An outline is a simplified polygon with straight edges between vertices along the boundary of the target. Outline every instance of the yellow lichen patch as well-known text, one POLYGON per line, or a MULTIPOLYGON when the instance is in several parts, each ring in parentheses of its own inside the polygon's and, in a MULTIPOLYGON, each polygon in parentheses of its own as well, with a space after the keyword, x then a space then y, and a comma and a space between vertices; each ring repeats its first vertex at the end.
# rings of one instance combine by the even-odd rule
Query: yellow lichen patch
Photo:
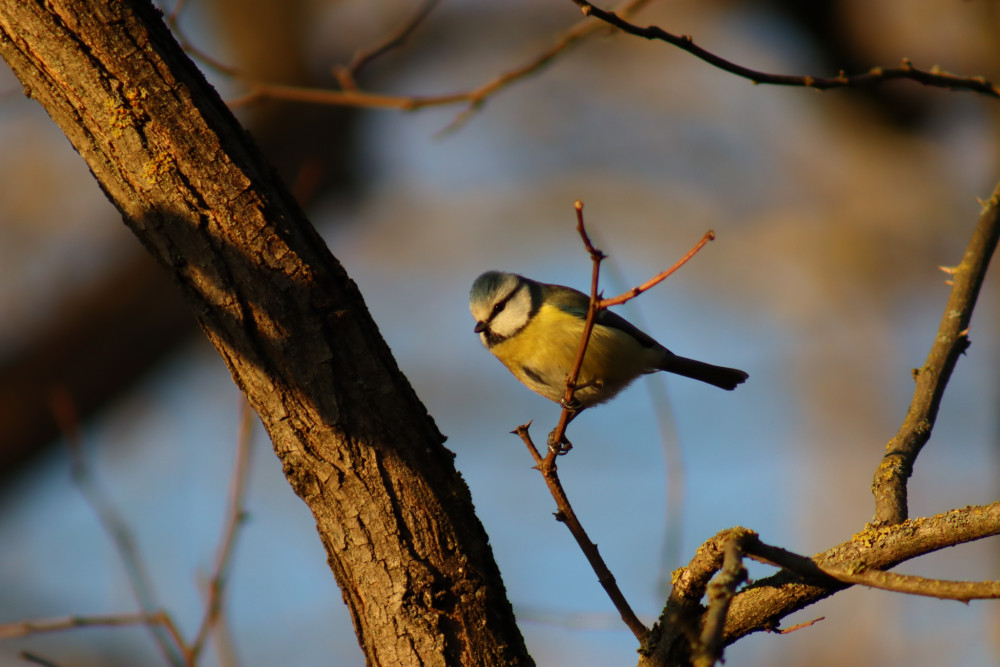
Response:
POLYGON ((164 152, 160 152, 151 160, 146 163, 143 168, 143 175, 148 185, 156 185, 159 181, 160 176, 169 170, 169 167, 173 162, 172 156, 164 152))
POLYGON ((128 121, 131 114, 129 110, 125 108, 114 97, 107 97, 104 102, 105 110, 110 117, 110 124, 112 128, 114 138, 120 138, 125 130, 129 125, 128 121))
POLYGON ((851 542, 864 548, 870 548, 878 542, 895 531, 899 526, 887 526, 873 527, 869 525, 863 531, 852 536, 851 542))
POLYGON ((136 109, 141 101, 147 99, 148 95, 145 89, 131 89, 126 91, 124 97, 129 101, 130 105, 133 109, 136 109))
POLYGON ((110 122, 115 138, 120 138, 126 129, 134 126, 147 117, 141 103, 148 97, 148 93, 143 89, 130 89, 122 92, 120 83, 113 87, 112 94, 105 98, 105 110, 110 117, 110 122))

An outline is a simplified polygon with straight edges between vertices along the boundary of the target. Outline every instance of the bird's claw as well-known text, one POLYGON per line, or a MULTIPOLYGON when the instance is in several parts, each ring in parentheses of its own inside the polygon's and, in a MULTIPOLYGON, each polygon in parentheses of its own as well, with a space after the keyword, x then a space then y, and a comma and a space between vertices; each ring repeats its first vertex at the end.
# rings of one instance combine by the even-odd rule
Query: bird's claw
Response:
POLYGON ((582 405, 580 401, 574 397, 568 401, 564 399, 560 401, 560 405, 563 409, 568 411, 572 413, 576 413, 582 410, 582 405))
MULTIPOLYGON (((555 442, 551 436, 547 444, 550 452, 557 456, 566 455, 573 447, 572 443, 563 435, 562 439, 558 442, 555 442)), ((554 435, 554 431, 551 435, 554 435)))
POLYGON ((557 456, 561 456, 567 454, 572 448, 572 444, 567 441, 565 441, 557 445, 550 444, 548 445, 549 451, 557 456))

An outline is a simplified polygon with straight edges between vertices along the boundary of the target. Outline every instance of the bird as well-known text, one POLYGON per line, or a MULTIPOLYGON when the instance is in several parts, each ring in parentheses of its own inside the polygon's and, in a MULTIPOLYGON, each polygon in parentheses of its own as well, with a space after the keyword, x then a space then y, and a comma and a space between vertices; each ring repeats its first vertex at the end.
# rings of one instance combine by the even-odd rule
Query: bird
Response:
POLYGON ((476 322, 474 329, 487 349, 523 384, 540 395, 571 409, 575 413, 613 398, 640 375, 664 371, 701 381, 726 390, 733 390, 750 376, 745 371, 710 364, 674 354, 622 317, 606 309, 599 310, 576 385, 573 405, 563 404, 567 379, 578 354, 590 301, 589 296, 573 288, 534 281, 519 274, 489 270, 475 279, 470 292, 470 310, 476 322))

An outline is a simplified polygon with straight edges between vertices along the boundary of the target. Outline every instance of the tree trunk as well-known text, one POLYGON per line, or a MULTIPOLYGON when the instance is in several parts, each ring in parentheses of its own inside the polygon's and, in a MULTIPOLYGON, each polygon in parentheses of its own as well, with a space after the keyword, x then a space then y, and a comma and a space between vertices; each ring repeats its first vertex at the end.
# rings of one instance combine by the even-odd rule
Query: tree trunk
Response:
POLYGON ((265 425, 291 485, 310 507, 370 665, 531 665, 483 529, 475 515, 469 494, 436 427, 391 356, 357 290, 221 100, 178 46, 148 1, 0 0, 0 52, 26 88, 65 132, 127 224, 182 288, 201 326, 265 425))

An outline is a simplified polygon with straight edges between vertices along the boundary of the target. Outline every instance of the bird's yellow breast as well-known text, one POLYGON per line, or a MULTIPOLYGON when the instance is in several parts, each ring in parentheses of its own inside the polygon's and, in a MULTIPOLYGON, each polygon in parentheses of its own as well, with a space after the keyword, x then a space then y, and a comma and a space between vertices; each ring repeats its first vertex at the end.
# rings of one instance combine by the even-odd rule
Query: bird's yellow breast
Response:
MULTIPOLYGON (((493 346, 490 350, 522 383, 543 396, 557 402, 562 400, 566 387, 566 381, 578 353, 584 327, 582 319, 557 307, 544 304, 526 326, 515 335, 493 346)), ((574 397, 585 407, 610 399, 640 374, 655 370, 661 352, 654 348, 644 347, 624 331, 600 325, 595 325, 577 384, 581 387, 574 397)))

